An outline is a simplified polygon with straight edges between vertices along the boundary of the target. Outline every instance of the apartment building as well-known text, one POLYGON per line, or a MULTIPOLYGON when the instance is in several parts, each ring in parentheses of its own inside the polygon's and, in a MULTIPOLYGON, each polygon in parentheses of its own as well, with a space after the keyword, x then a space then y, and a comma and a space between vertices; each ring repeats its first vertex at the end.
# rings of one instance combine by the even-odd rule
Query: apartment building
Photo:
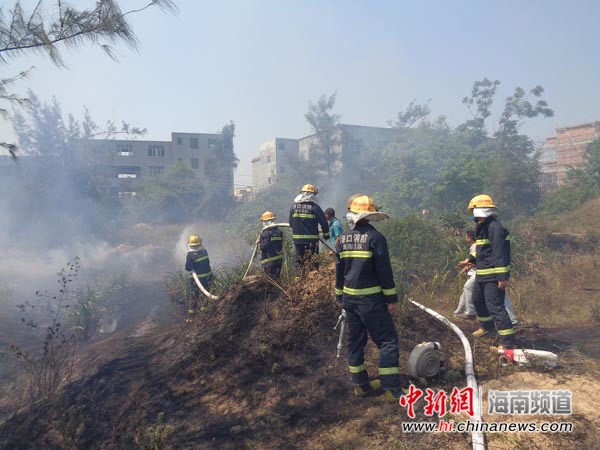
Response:
POLYGON ((298 140, 287 138, 273 138, 260 144, 259 150, 261 154, 252 160, 252 173, 254 190, 257 191, 263 190, 274 183, 277 176, 285 173, 288 158, 297 157, 298 153, 298 140))
POLYGON ((588 144, 596 140, 600 139, 600 121, 596 121, 573 125, 556 129, 556 136, 552 137, 546 139, 545 148, 541 156, 540 161, 542 170, 541 185, 542 189, 551 190, 563 184, 566 179, 566 174, 570 167, 576 167, 584 162, 583 155, 588 144))

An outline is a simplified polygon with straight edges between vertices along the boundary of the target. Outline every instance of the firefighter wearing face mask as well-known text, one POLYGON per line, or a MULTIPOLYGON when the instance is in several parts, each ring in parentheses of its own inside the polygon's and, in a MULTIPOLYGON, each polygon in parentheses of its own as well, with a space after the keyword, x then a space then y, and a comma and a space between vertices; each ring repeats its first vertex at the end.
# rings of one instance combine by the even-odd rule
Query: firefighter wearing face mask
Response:
POLYGON ((386 398, 395 402, 403 395, 399 361, 398 338, 392 315, 398 300, 386 238, 372 226, 371 222, 382 220, 389 217, 376 209, 373 200, 367 196, 358 194, 349 199, 347 217, 349 228, 340 235, 335 245, 336 263, 336 281, 335 290, 336 298, 345 310, 348 329, 348 364, 354 387, 355 395, 364 396, 382 389, 386 398), (379 349, 379 379, 370 380, 364 364, 364 349, 369 335, 379 349))
MULTIPOLYGON (((329 225, 324 213, 321 208, 316 202, 316 197, 318 190, 311 184, 307 184, 302 187, 301 192, 295 199, 289 215, 289 223, 292 229, 292 235, 296 252, 296 262, 297 266, 301 267, 309 260, 312 255, 318 254, 319 248, 319 226, 320 224, 324 239, 329 240, 329 225)), ((314 267, 319 267, 316 263, 314 267)))
POLYGON ((505 306, 505 291, 509 284, 511 257, 511 237, 508 231, 497 218, 497 209, 490 195, 478 195, 471 199, 469 206, 470 216, 476 223, 476 250, 475 255, 469 255, 469 260, 475 263, 476 276, 473 294, 473 300, 480 326, 472 335, 479 337, 497 330, 501 345, 506 348, 514 348, 516 342, 515 331, 505 306))
POLYGON ((197 235, 190 235, 188 239, 188 251, 186 257, 185 270, 190 272, 189 286, 192 293, 192 299, 188 309, 188 317, 185 322, 191 322, 193 316, 196 312, 200 298, 200 290, 195 281, 191 272, 195 272, 200 282, 207 291, 210 289, 210 284, 212 280, 213 276, 211 269, 208 253, 202 244, 202 238, 197 235))
POLYGON ((260 245, 261 255, 261 264, 266 274, 276 279, 279 279, 282 267, 284 256, 282 252, 283 246, 283 233, 278 227, 270 228, 266 228, 274 223, 276 218, 275 214, 270 211, 265 211, 260 218, 263 224, 263 230, 260 235, 258 244, 260 245))

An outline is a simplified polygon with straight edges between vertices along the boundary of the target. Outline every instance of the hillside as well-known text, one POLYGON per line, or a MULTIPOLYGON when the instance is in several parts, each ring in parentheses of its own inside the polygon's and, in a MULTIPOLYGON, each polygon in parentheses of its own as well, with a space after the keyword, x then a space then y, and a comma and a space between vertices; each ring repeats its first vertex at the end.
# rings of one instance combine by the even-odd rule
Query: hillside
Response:
MULTIPOLYGON (((134 449, 269 448, 347 449, 470 448, 470 435, 458 433, 402 434, 401 423, 413 420, 437 420, 423 415, 422 400, 417 403, 417 419, 408 419, 404 408, 377 397, 360 399, 354 398, 344 358, 335 359, 337 333, 332 330, 339 311, 332 297, 333 265, 290 285, 285 293, 259 278, 247 283, 236 283, 220 301, 214 302, 189 326, 180 321, 169 326, 145 320, 86 347, 77 361, 74 379, 52 400, 16 412, 0 424, 0 447, 8 449, 134 449)), ((555 416, 484 416, 485 421, 573 421, 575 428, 571 434, 487 434, 489 448, 500 449, 522 448, 535 449, 594 448, 599 440, 600 416, 597 406, 600 396, 600 323, 594 313, 598 292, 585 290, 598 285, 599 277, 588 268, 600 265, 600 256, 584 246, 574 246, 568 253, 543 253, 515 280, 511 293, 520 318, 519 337, 523 346, 557 352, 561 365, 552 371, 534 367, 500 367, 489 347, 496 342, 490 339, 473 340, 477 377, 484 390, 484 411, 487 411, 487 390, 570 389, 573 393, 573 415, 567 418, 555 416)), ((402 373, 412 347, 423 341, 439 341, 448 355, 446 365, 453 375, 445 380, 419 380, 417 386, 447 390, 465 385, 463 348, 454 334, 422 311, 406 304, 398 312, 402 373)), ((414 290, 414 296, 449 317, 457 299, 457 283, 449 279, 426 294, 423 288, 414 290)), ((370 343, 367 365, 372 375, 376 373, 376 350, 370 343)), ((457 322, 466 332, 475 328, 471 321, 457 322)), ((554 226, 566 224, 559 218, 554 226)))

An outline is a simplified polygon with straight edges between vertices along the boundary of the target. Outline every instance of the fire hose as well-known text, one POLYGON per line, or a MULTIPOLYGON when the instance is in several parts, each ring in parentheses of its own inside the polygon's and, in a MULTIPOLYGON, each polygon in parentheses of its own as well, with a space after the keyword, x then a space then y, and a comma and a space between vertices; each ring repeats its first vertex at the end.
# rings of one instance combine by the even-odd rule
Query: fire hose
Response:
MULTIPOLYGON (((253 252, 250 261, 242 279, 246 278, 254 262, 257 252, 258 248, 258 244, 255 244, 253 252)), ((289 228, 291 224, 287 223, 276 223, 262 228, 261 232, 269 229, 281 227, 285 227, 289 228)), ((333 249, 328 242, 321 238, 320 237, 320 242, 324 244, 329 250, 333 251, 333 249)), ((260 238, 260 233, 259 236, 260 238)))
MULTIPOLYGON (((469 341, 459 327, 449 320, 435 311, 409 298, 410 302, 442 322, 453 330, 459 337, 463 345, 465 353, 465 372, 467 379, 467 386, 473 388, 473 395, 478 397, 474 398, 473 407, 474 412, 473 419, 478 422, 482 422, 481 410, 482 410, 480 390, 474 372, 474 367, 471 347, 469 341)), ((486 446, 485 435, 479 431, 472 431, 472 444, 474 450, 485 450, 486 446)))
POLYGON ((204 295, 208 298, 214 300, 218 300, 218 297, 212 294, 203 286, 198 277, 196 273, 192 269, 192 275, 195 282, 198 287, 202 293, 204 295))

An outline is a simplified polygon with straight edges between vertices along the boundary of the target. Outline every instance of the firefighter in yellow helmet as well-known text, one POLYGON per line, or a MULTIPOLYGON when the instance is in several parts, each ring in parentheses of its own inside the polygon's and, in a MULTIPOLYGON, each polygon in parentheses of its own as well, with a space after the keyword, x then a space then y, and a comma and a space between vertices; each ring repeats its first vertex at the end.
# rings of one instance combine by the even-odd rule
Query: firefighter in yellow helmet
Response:
POLYGON ((190 272, 189 286, 192 293, 192 298, 188 310, 188 317, 185 322, 191 322, 192 317, 196 312, 200 296, 200 290, 191 273, 195 272, 201 283, 206 290, 210 290, 210 283, 212 279, 212 273, 209 258, 207 251, 203 246, 201 237, 197 235, 190 235, 188 239, 188 249, 185 266, 185 270, 190 272))
POLYGON ((511 255, 510 235, 508 231, 497 218, 497 209, 490 195, 477 195, 471 199, 468 207, 471 219, 476 222, 476 248, 475 255, 469 254, 469 261, 475 264, 476 276, 473 294, 473 301, 481 327, 472 334, 478 338, 496 329, 499 335, 501 345, 507 348, 514 348, 516 341, 514 328, 505 306, 505 289, 509 286, 511 255))
POLYGON ((310 258, 310 256, 318 253, 319 247, 319 224, 323 235, 323 239, 329 239, 329 225, 324 213, 321 208, 316 202, 316 197, 318 190, 311 184, 307 184, 302 187, 301 192, 295 199, 290 211, 289 219, 289 223, 292 229, 292 235, 296 252, 296 263, 299 268, 310 258))
POLYGON ((378 211, 372 199, 365 195, 358 194, 349 198, 347 218, 350 229, 343 232, 338 239, 335 247, 336 261, 336 273, 335 296, 346 312, 348 329, 348 362, 356 396, 362 396, 383 389, 386 398, 397 401, 402 394, 402 379, 399 366, 398 338, 392 314, 398 301, 386 238, 372 226, 371 222, 386 219, 388 215, 378 211), (379 379, 370 380, 364 364, 364 349, 370 335, 379 350, 379 379))
POLYGON ((276 218, 275 214, 270 211, 267 211, 262 214, 260 219, 263 224, 263 229, 260 235, 258 244, 260 245, 261 257, 261 264, 266 274, 276 279, 279 279, 283 262, 283 232, 277 227, 272 227, 276 218))

